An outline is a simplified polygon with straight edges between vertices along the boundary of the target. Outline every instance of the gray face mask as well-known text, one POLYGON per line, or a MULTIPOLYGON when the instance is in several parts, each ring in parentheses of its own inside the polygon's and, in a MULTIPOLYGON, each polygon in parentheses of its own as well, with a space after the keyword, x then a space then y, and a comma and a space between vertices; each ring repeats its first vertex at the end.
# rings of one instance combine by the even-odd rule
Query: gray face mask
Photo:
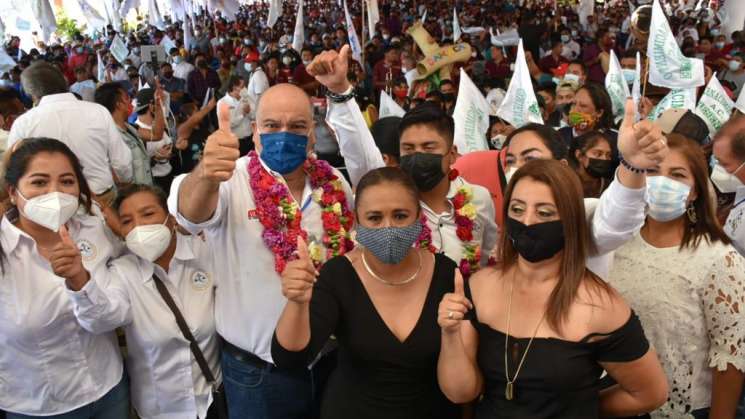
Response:
POLYGON ((404 227, 392 227, 370 228, 365 227, 360 224, 356 224, 356 239, 358 243, 368 249, 377 259, 386 264, 398 264, 405 258, 420 235, 422 230, 422 223, 418 220, 408 226, 404 227))

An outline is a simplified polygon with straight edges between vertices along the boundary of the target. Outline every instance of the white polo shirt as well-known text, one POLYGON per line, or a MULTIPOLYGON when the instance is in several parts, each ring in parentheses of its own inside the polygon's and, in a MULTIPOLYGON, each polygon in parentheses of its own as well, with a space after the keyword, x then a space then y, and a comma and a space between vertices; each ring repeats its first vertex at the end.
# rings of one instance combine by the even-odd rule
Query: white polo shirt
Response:
POLYGON ((723 228, 725 232, 731 239, 733 247, 737 250, 739 254, 745 256, 745 226, 743 223, 743 217, 745 214, 745 186, 741 186, 737 188, 734 203, 734 205, 730 211, 723 228))
MULTIPOLYGON (((79 408, 100 399, 122 380, 123 368, 118 342, 114 333, 95 334, 81 327, 75 319, 73 304, 68 296, 65 280, 52 272, 49 262, 39 254, 34 240, 12 223, 16 216, 13 210, 4 216, 0 224, 0 241, 4 253, 3 272, 0 276, 0 382, 0 410, 26 415, 39 416, 59 415, 79 408)), ((89 271, 94 281, 108 281, 106 260, 121 253, 121 244, 110 232, 100 217, 79 215, 72 218, 67 224, 71 236, 80 248, 84 267, 89 271)))
POLYGON ((173 314, 159 293, 152 278, 154 272, 163 281, 200 347, 214 376, 220 383, 219 349, 214 320, 214 295, 216 275, 212 267, 212 252, 200 237, 177 234, 177 246, 167 274, 160 266, 130 254, 112 262, 111 280, 106 286, 91 280, 78 292, 70 292, 78 320, 84 328, 94 333, 105 333, 123 325, 127 342, 127 369, 129 373, 132 403, 141 419, 205 418, 207 410, 212 401, 211 388, 195 359, 188 343, 179 329, 173 314))
MULTIPOLYGON (((274 254, 267 248, 262 239, 264 228, 255 213, 256 207, 250 187, 247 167, 250 157, 244 156, 238 160, 231 179, 220 184, 217 208, 212 218, 201 224, 192 223, 178 212, 178 197, 181 184, 186 175, 179 176, 173 182, 168 202, 170 212, 175 216, 180 224, 192 233, 204 231, 214 259, 216 276, 221 280, 216 292, 215 313, 218 333, 230 343, 271 363, 271 341, 277 322, 286 302, 281 290, 281 280, 274 268, 274 254)), ((307 179, 300 206, 302 213, 301 227, 308 233, 309 241, 321 242, 323 238, 322 208, 312 199, 310 183, 307 179)), ((353 206, 351 190, 341 174, 335 170, 344 188, 348 205, 353 206)), ((280 174, 269 171, 275 178, 284 182, 280 174)))

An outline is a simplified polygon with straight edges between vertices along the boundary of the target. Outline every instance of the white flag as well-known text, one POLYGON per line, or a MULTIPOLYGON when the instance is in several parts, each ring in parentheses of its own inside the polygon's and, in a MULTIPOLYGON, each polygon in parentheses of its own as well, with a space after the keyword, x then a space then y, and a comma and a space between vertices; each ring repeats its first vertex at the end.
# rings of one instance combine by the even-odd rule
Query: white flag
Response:
POLYGON ((455 123, 454 138, 454 143, 457 147, 459 153, 465 154, 470 152, 489 149, 486 139, 486 133, 490 126, 489 122, 490 106, 479 89, 471 80, 462 68, 460 71, 460 81, 457 99, 453 113, 453 118, 455 123))
POLYGON ((426 6, 424 10, 424 11, 421 17, 421 22, 424 23, 426 22, 427 12, 426 6))
POLYGON ((580 0, 578 7, 578 11, 579 19, 581 26, 586 29, 588 25, 588 16, 594 15, 594 0, 580 0))
POLYGON ((185 6, 183 0, 170 0, 171 14, 172 21, 183 21, 186 15, 186 11, 185 6))
POLYGON ((491 27, 490 29, 491 41, 492 45, 499 47, 516 46, 520 42, 520 38, 517 29, 510 29, 500 34, 499 29, 495 35, 491 27))
POLYGON ((119 5, 118 0, 104 0, 104 6, 107 17, 107 22, 112 25, 114 29, 118 32, 122 32, 122 21, 119 9, 119 5))
POLYGON ((724 0, 720 6, 719 11, 717 15, 720 19, 722 23, 721 28, 723 33, 729 38, 733 32, 744 29, 745 23, 745 1, 741 0, 724 0))
POLYGON ((183 40, 183 46, 186 51, 190 53, 193 41, 192 22, 191 17, 187 16, 184 20, 184 26, 183 33, 184 31, 183 40))
POLYGON ((390 116, 403 117, 405 113, 404 109, 399 106, 392 97, 391 97, 383 90, 381 90, 380 101, 379 119, 390 116))
POLYGON ((514 73, 512 78, 506 95, 497 112, 497 116, 508 122, 516 128, 518 128, 528 123, 536 123, 543 124, 543 122, 538 103, 533 88, 531 78, 525 57, 522 40, 520 40, 518 46, 518 51, 514 73))
POLYGON ((267 26, 271 28, 275 25, 277 21, 282 14, 283 10, 282 4, 282 0, 270 0, 270 5, 267 22, 267 26))
POLYGON ((740 111, 741 113, 745 114, 745 88, 742 88, 736 103, 735 105, 736 109, 740 111))
POLYGON ((43 42, 49 42, 51 35, 57 30, 56 20, 50 0, 32 0, 31 3, 33 13, 41 29, 42 35, 43 42))
POLYGON ((160 30, 165 30, 166 26, 161 14, 156 0, 148 0, 148 23, 153 26, 160 30))
POLYGON ((683 55, 671 30, 667 20, 658 0, 654 0, 652 14, 649 39, 648 38, 647 54, 649 61, 649 82, 657 86, 666 87, 673 89, 680 88, 686 88, 702 86, 705 82, 703 60, 690 58, 683 55))
POLYGON ((99 51, 96 52, 97 58, 97 75, 96 77, 98 82, 101 83, 105 82, 105 66, 103 62, 103 59, 99 51))
POLYGON ((722 87, 714 72, 695 110, 695 114, 701 117, 706 123, 709 129, 710 136, 713 136, 730 117, 735 104, 729 97, 722 87))
POLYGON ((453 42, 458 42, 461 37, 462 34, 460 26, 458 19, 457 10, 455 7, 453 10, 453 42))
POLYGON ((630 94, 628 85, 623 75, 622 69, 615 53, 611 48, 610 55, 610 60, 608 72, 605 78, 605 86, 611 100, 613 114, 618 121, 622 118, 625 112, 625 103, 630 94))
POLYGON ((669 109, 687 109, 693 111, 696 107, 696 100, 697 88, 689 88, 687 89, 673 89, 655 106, 648 116, 648 119, 653 121, 659 118, 663 112, 669 109))
POLYGON ((109 49, 112 55, 122 66, 124 61, 130 53, 127 47, 124 43, 121 37, 117 34, 112 41, 109 49))
POLYGON ((636 57, 636 66, 635 70, 636 76, 632 88, 631 94, 633 101, 635 105, 636 112, 636 116, 635 121, 638 122, 640 118, 639 109, 641 98, 641 76, 642 78, 641 69, 641 59, 640 54, 637 50, 636 57))
POLYGON ((368 28, 368 32, 371 38, 375 33, 376 24, 380 21, 380 17, 378 4, 378 0, 366 0, 367 8, 368 28))
POLYGON ((16 62, 9 56, 4 48, 0 48, 0 74, 7 72, 14 68, 16 66, 16 62))
POLYGON ((120 6, 119 13, 122 17, 126 17, 130 9, 134 8, 136 9, 140 7, 140 0, 123 0, 123 1, 120 6))
POLYGON ((88 0, 78 0, 79 5, 82 13, 86 20, 90 28, 99 29, 106 27, 106 19, 104 19, 94 7, 90 4, 88 0))
POLYGON ((346 0, 343 1, 343 6, 345 14, 345 21, 347 26, 348 34, 348 39, 352 54, 353 59, 357 61, 362 64, 361 54, 362 50, 359 39, 356 32, 353 22, 349 13, 346 0))
POLYGON ((298 8, 295 25, 293 36, 292 47, 295 50, 299 53, 301 53, 305 41, 304 34, 304 19, 303 15, 304 11, 303 4, 303 0, 298 0, 298 8))
MULTIPOLYGON (((208 3, 208 11, 214 15, 218 10, 221 14, 221 16, 225 18, 229 21, 235 20, 236 15, 239 11, 240 5, 237 0, 210 0, 208 3)), ((280 6, 281 9, 281 3, 280 6)))

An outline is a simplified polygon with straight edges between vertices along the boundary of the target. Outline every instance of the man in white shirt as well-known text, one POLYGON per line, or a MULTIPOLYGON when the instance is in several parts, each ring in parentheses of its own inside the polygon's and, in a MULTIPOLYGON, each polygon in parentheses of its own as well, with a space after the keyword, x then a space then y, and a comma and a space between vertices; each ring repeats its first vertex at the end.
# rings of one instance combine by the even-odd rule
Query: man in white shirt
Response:
POLYGON ((76 82, 70 86, 70 92, 77 94, 85 101, 94 102, 94 98, 96 85, 94 81, 90 77, 88 70, 84 67, 79 67, 75 69, 76 82))
MULTIPOLYGON (((251 55, 246 58, 247 63, 251 64, 252 71, 247 88, 248 97, 251 103, 258 103, 259 100, 262 94, 270 87, 268 78, 263 68, 260 64, 257 57, 251 55)), ((252 112, 252 120, 255 116, 252 112)))
MULTIPOLYGON (((313 114, 310 99, 302 89, 290 84, 280 84, 264 92, 256 111, 257 119, 253 127, 254 140, 260 155, 252 154, 240 158, 238 138, 229 131, 230 122, 223 113, 219 130, 208 138, 202 160, 190 174, 174 180, 169 199, 169 210, 186 229, 193 233, 203 231, 215 256, 216 275, 220 284, 216 291, 215 313, 218 332, 223 339, 222 365, 229 411, 232 419, 307 418, 313 403, 310 371, 305 368, 301 370, 279 370, 272 364, 271 345, 274 329, 286 301, 281 292, 278 257, 264 242, 264 228, 255 198, 258 191, 266 192, 262 183, 252 185, 249 167, 266 174, 262 181, 274 182, 271 190, 283 189, 302 214, 301 227, 311 243, 321 247, 326 235, 322 220, 323 209, 305 172, 306 154, 313 149, 313 114), (281 151, 264 153, 267 148, 281 151)), ((352 206, 351 189, 339 172, 333 169, 347 205, 352 206)))
POLYGON ((45 137, 57 139, 68 145, 80 160, 83 167, 83 172, 91 190, 102 204, 108 204, 113 200, 115 193, 115 180, 122 182, 130 182, 132 178, 132 158, 130 150, 123 141, 108 110, 99 104, 77 100, 73 94, 68 92, 66 80, 57 67, 45 62, 38 62, 24 70, 21 77, 24 90, 33 97, 36 106, 16 119, 11 129, 8 141, 8 148, 12 147, 14 143, 30 137, 45 137))
POLYGON ((713 155, 717 161, 717 165, 712 172, 711 179, 715 187, 722 193, 735 193, 735 200, 723 228, 732 241, 733 246, 737 249, 740 254, 745 256, 745 151, 745 117, 740 116, 731 119, 723 125, 714 138, 713 145, 713 155))
POLYGON ((568 28, 564 28, 561 34, 561 40, 563 44, 561 55, 569 61, 573 61, 579 58, 581 50, 579 43, 572 39, 570 30, 568 28))
POLYGON ((249 115, 252 110, 247 98, 242 100, 241 93, 245 86, 245 81, 238 76, 232 75, 228 80, 226 88, 227 94, 217 102, 217 106, 218 118, 229 120, 232 133, 239 139, 241 156, 245 154, 253 148, 253 144, 251 136, 251 121, 249 115))
POLYGON ((188 75, 196 68, 183 58, 179 53, 178 48, 172 48, 170 53, 172 64, 173 73, 174 77, 187 81, 188 75))

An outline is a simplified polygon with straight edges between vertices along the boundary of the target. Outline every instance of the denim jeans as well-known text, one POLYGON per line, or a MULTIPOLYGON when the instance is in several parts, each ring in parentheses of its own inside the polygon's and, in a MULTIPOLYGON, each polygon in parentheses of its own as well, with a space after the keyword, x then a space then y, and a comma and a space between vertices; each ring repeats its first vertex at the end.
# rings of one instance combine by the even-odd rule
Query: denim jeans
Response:
MULTIPOLYGON (((50 416, 44 416, 45 419, 129 419, 129 381, 125 371, 121 381, 106 394, 98 400, 67 413, 50 416)), ((31 416, 7 412, 7 419, 22 419, 35 418, 38 416, 31 416)))
POLYGON ((295 371, 281 370, 270 364, 260 367, 236 359, 227 351, 223 350, 221 362, 223 374, 223 381, 227 399, 229 419, 303 419, 309 417, 313 409, 313 395, 311 375, 310 370, 304 369, 295 371))

